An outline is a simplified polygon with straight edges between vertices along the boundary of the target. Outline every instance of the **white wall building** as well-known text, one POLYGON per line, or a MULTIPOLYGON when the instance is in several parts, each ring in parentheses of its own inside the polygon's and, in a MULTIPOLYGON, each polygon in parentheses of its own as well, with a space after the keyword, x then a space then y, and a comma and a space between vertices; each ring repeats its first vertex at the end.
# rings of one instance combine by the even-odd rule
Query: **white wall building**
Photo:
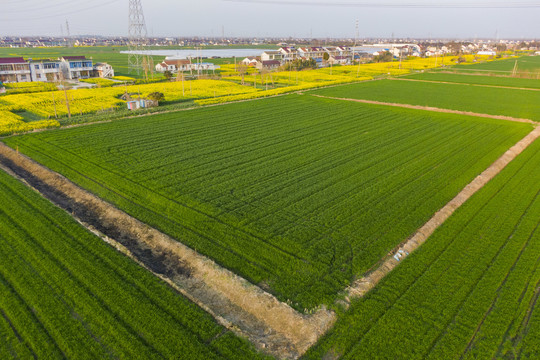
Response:
POLYGON ((190 71, 191 67, 192 64, 191 64, 190 60, 184 59, 166 59, 161 63, 156 65, 156 68, 155 66, 157 72, 163 72, 168 71, 172 72, 183 71, 190 71))
POLYGON ((107 63, 96 63, 93 67, 93 75, 94 77, 107 78, 111 78, 115 76, 114 70, 112 66, 107 63))
POLYGON ((8 83, 19 82, 25 82, 32 81, 30 77, 31 73, 28 62, 27 62, 21 57, 14 58, 0 58, 0 82, 8 83))
POLYGON ((282 53, 279 51, 266 51, 262 53, 261 58, 262 61, 277 60, 282 61, 284 57, 282 53))

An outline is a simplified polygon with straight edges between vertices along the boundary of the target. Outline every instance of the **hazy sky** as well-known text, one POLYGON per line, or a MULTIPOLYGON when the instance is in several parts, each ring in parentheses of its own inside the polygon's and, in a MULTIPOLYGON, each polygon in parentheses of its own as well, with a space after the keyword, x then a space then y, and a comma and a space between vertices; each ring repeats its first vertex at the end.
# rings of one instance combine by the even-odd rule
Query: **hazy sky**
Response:
MULTIPOLYGON (((501 38, 540 38, 540 1, 522 0, 495 1, 477 0, 431 0, 406 1, 388 0, 379 1, 329 0, 255 0, 251 1, 209 0, 141 0, 149 35, 162 36, 221 36, 223 25, 226 36, 255 37, 276 36, 289 37, 355 37, 355 19, 359 20, 359 37, 396 37, 495 38, 497 34, 501 38), (378 7, 360 6, 363 4, 379 4, 378 7), (455 4, 466 6, 456 8, 455 4), (421 7, 429 3, 429 8, 421 7)), ((0 0, 0 36, 11 35, 59 35, 66 32, 65 23, 68 19, 71 34, 127 35, 128 17, 128 0, 94 0, 90 1, 62 0, 0 0)))

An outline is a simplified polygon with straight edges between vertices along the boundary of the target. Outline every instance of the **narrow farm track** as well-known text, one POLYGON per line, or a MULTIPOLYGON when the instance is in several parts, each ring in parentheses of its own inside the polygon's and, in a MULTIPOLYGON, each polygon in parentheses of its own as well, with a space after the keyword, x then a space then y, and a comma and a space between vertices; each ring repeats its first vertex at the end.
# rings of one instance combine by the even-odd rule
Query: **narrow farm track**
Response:
POLYGON ((279 358, 297 358, 318 340, 335 322, 335 313, 321 308, 312 315, 303 315, 259 288, 177 241, 139 221, 92 194, 80 188, 62 176, 37 163, 3 144, 0 144, 0 166, 28 184, 54 203, 68 212, 82 224, 159 277, 214 316, 221 324, 247 338, 260 349, 279 358))
POLYGON ((496 85, 475 84, 463 83, 443 81, 427 80, 413 79, 402 77, 397 78, 388 78, 388 80, 404 81, 417 82, 428 83, 447 84, 452 85, 473 86, 478 87, 497 88, 515 90, 538 91, 540 91, 540 89, 521 87, 504 86, 496 85))
POLYGON ((466 111, 453 110, 434 107, 414 105, 398 103, 393 103, 370 100, 361 99, 343 98, 320 95, 314 94, 310 94, 311 96, 328 99, 337 100, 356 102, 368 104, 380 105, 412 109, 429 111, 443 113, 447 113, 488 118, 533 124, 534 125, 538 125, 539 123, 529 119, 510 117, 511 116, 495 115, 485 114, 466 111))
POLYGON ((375 269, 367 275, 355 281, 347 290, 348 298, 362 297, 373 288, 391 271, 398 265, 400 261, 424 243, 433 233, 438 228, 460 207, 472 196, 483 187, 539 137, 540 137, 540 127, 536 127, 535 129, 505 153, 488 168, 478 176, 447 204, 442 208, 412 236, 398 247, 375 269))

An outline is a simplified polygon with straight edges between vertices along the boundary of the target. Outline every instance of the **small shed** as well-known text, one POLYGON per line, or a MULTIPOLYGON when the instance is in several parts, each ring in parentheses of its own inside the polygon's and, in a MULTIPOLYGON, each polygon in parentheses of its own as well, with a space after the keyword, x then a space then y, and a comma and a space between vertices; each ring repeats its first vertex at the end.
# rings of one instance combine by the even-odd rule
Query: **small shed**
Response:
POLYGON ((143 108, 147 108, 156 107, 159 105, 158 101, 154 100, 146 99, 139 99, 135 100, 131 100, 126 103, 128 110, 135 110, 143 108))

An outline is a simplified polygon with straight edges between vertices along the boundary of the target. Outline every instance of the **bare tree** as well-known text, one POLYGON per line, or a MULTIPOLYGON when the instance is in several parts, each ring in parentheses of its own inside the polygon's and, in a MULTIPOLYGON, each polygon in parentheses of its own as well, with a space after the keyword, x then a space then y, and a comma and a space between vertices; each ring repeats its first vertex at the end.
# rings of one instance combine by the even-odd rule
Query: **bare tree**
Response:
POLYGON ((239 63, 236 67, 238 72, 242 79, 241 82, 243 86, 244 84, 244 79, 245 75, 247 72, 248 67, 247 65, 243 63, 239 63))

